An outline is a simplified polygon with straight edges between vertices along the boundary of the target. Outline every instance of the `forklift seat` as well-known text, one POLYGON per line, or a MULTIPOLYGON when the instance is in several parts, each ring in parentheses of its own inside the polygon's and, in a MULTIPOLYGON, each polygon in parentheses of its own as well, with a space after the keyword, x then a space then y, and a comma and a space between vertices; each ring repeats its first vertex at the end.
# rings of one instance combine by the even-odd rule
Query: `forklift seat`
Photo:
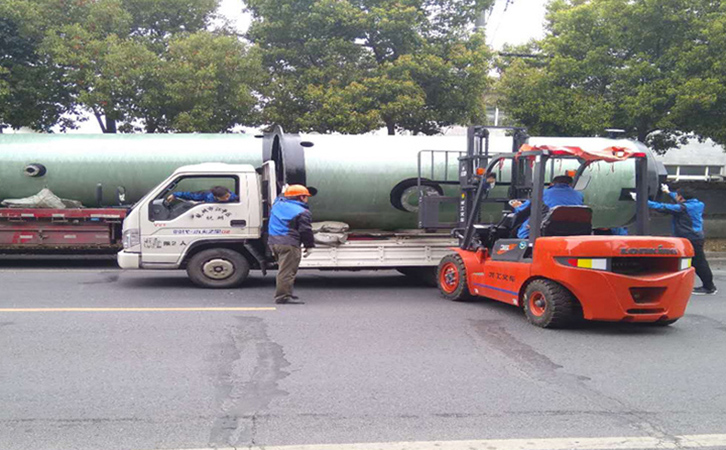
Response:
POLYGON ((543 220, 541 236, 565 236, 588 235, 592 235, 592 209, 587 206, 557 206, 550 209, 546 214, 543 220))

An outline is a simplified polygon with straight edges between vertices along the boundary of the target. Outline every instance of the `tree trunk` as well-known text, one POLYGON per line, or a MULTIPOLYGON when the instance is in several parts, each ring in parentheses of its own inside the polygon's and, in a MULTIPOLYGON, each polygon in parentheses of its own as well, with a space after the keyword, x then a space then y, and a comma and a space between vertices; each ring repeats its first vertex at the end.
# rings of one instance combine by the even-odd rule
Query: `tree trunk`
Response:
POLYGON ((100 113, 94 110, 94 116, 95 116, 100 127, 102 131, 102 133, 106 133, 106 127, 103 121, 102 117, 100 113))
POLYGON ((394 122, 390 120, 386 120, 386 126, 388 131, 388 135, 395 135, 395 124, 394 122))
POLYGON ((109 119, 107 114, 105 114, 106 121, 104 125, 103 117, 101 113, 95 110, 94 109, 94 114, 101 129, 103 134, 112 133, 117 133, 117 127, 115 119, 109 119))
POLYGON ((105 133, 117 133, 117 127, 115 119, 109 119, 107 115, 106 118, 106 129, 105 133))

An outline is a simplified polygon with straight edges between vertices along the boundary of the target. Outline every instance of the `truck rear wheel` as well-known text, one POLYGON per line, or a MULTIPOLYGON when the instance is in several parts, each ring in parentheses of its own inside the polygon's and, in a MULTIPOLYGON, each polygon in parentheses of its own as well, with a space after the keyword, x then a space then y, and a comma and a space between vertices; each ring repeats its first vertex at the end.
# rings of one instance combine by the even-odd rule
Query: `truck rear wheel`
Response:
POLYGON ((187 265, 187 273, 192 282, 201 287, 210 288, 230 288, 238 286, 246 280, 249 274, 250 266, 246 258, 238 252, 231 250, 222 248, 204 250, 192 256, 187 265))
POLYGON ((531 282, 526 288, 524 300, 524 312, 529 322, 537 326, 544 328, 555 328, 564 327, 571 324, 577 320, 579 316, 579 304, 573 295, 565 288, 559 284, 549 280, 539 279, 531 282))
POLYGON ((444 297, 453 301, 470 301, 475 298, 469 292, 467 281, 466 267, 461 257, 457 254, 444 256, 439 265, 437 275, 439 290, 444 297))

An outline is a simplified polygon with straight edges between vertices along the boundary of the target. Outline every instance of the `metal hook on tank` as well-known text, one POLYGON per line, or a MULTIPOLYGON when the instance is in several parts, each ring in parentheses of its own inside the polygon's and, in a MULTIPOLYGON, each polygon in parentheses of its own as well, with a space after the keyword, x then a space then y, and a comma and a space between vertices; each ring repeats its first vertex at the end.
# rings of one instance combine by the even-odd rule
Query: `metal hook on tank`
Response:
POLYGON ((25 166, 24 170, 24 174, 29 177, 41 177, 45 175, 47 171, 46 167, 42 164, 36 163, 32 163, 25 166))

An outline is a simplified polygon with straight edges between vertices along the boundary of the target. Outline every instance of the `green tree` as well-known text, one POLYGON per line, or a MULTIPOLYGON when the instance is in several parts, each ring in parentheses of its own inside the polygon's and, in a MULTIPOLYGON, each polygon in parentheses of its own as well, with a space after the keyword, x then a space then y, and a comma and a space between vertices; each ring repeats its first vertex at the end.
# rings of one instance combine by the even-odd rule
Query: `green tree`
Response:
POLYGON ((148 90, 149 95, 138 103, 148 131, 215 132, 225 132, 240 124, 253 124, 258 122, 257 99, 254 93, 262 81, 263 75, 259 58, 245 47, 235 36, 219 36, 206 32, 198 32, 194 34, 176 37, 170 41, 166 58, 158 67, 159 78, 156 88, 148 90))
POLYGON ((29 1, 6 0, 0 4, 0 131, 6 127, 28 127, 41 131, 49 131, 55 124, 60 124, 62 128, 73 126, 73 122, 65 119, 63 115, 73 111, 68 90, 61 82, 59 73, 49 62, 47 56, 38 51, 43 35, 43 18, 29 1))
POLYGON ((365 132, 385 125, 391 135, 398 129, 406 129, 418 133, 434 134, 446 125, 476 121, 483 117, 482 95, 487 83, 489 53, 481 35, 470 33, 469 28, 479 13, 492 5, 490 0, 248 0, 248 5, 254 17, 249 33, 249 39, 259 47, 264 65, 272 78, 265 91, 264 117, 293 130, 336 131, 350 133, 365 132))
POLYGON ((555 0, 549 5, 547 34, 544 39, 529 46, 527 50, 539 52, 544 58, 534 59, 503 60, 500 65, 503 73, 497 87, 501 105, 508 114, 537 134, 552 135, 591 135, 601 133, 605 127, 624 128, 627 134, 662 150, 672 147, 690 133, 708 136, 698 124, 702 118, 688 117, 694 101, 699 104, 705 98, 712 98, 714 92, 703 93, 716 86, 703 80, 704 69, 695 67, 692 54, 705 51, 704 30, 715 15, 722 18, 720 2, 705 0, 555 0))
MULTIPOLYGON (((0 20, 0 40, 6 35, 15 46, 14 70, 22 74, 21 54, 36 58, 25 65, 38 73, 32 94, 25 92, 22 98, 26 105, 41 100, 55 108, 38 117, 45 109, 38 107, 0 109, 0 121, 16 127, 30 123, 36 128, 46 130, 59 123, 74 124, 83 117, 83 111, 91 111, 103 132, 131 131, 164 132, 184 131, 209 132, 225 132, 240 124, 253 124, 257 117, 255 89, 261 75, 259 59, 242 43, 226 30, 207 31, 207 27, 220 0, 6 0, 13 3, 7 10, 23 12, 14 14, 18 19, 4 28, 0 20), (58 95, 51 97, 45 83, 54 88, 58 95), (11 114, 25 113, 24 122, 11 114)), ((0 75, 0 97, 5 98, 28 83, 22 78, 10 79, 3 63, 0 75)))

